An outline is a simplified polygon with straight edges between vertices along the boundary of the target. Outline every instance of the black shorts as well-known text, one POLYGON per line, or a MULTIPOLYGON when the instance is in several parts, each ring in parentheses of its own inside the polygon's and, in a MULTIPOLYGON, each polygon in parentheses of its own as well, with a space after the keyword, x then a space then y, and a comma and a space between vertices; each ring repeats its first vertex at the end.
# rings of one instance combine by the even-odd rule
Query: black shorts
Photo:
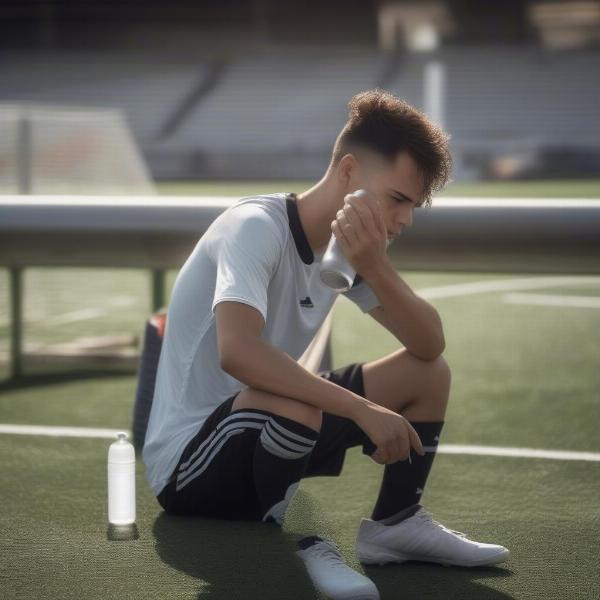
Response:
MULTIPOLYGON (((230 412, 237 393, 217 407, 208 417, 198 432, 186 446, 167 484, 156 498, 166 513, 213 518, 260 521, 261 513, 255 493, 252 464, 254 449, 266 418, 274 413, 252 408, 243 408, 230 412), (234 427, 227 428, 229 415, 244 412, 243 428, 239 419, 234 427), (226 433, 219 435, 222 429, 226 433)), ((352 420, 324 411, 321 429, 303 478, 318 476, 337 476, 341 473, 347 448, 363 445, 362 454, 371 455, 376 448, 368 437, 352 420)), ((354 363, 335 370, 317 373, 321 376, 364 397, 364 387, 362 373, 362 363, 354 363)))

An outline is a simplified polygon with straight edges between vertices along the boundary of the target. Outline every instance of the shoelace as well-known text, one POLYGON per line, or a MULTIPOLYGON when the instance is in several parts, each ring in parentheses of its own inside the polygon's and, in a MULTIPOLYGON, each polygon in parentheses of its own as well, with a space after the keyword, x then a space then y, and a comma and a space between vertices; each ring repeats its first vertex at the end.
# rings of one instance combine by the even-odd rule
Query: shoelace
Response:
POLYGON ((422 507, 415 515, 429 525, 433 527, 437 527, 442 529, 453 534, 455 534, 466 539, 468 539, 466 534, 462 532, 450 529, 445 526, 432 518, 432 514, 422 507))

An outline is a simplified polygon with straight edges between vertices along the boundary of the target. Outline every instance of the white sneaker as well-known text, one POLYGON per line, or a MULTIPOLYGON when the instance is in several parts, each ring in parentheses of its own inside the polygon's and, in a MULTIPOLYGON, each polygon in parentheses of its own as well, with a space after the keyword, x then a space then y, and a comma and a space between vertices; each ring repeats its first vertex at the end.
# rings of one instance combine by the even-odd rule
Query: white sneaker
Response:
POLYGON ((402 563, 408 560, 414 560, 438 563, 447 566, 452 565, 470 567, 496 564, 507 560, 510 554, 508 549, 500 545, 476 542, 468 539, 464 533, 452 530, 433 520, 430 512, 421 507, 412 516, 394 525, 385 525, 377 521, 365 518, 361 520, 356 539, 356 553, 361 563, 370 564, 402 563))
POLYGON ((315 587, 328 598, 340 600, 380 600, 380 595, 374 583, 368 578, 346 565, 337 545, 332 541, 319 538, 321 541, 316 542, 304 549, 296 551, 297 555, 304 561, 308 574, 315 587))

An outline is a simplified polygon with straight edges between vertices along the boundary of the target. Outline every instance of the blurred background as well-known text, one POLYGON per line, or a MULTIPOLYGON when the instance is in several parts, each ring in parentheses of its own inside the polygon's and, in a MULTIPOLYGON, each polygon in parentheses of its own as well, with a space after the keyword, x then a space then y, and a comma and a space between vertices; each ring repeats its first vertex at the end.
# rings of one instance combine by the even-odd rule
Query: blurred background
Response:
MULTIPOLYGON (((448 261, 416 269, 409 261, 438 240, 423 233, 427 220, 417 209, 411 234, 397 244, 397 272, 442 317, 453 383, 442 443, 423 500, 438 520, 477 539, 505 545, 513 552, 509 564, 476 572, 414 564, 396 569, 367 569, 385 598, 395 598, 401 581, 403 598, 544 599, 600 599, 596 546, 600 530, 599 363, 600 249, 590 232, 600 199, 600 0, 407 1, 223 0, 0 1, 0 309, 0 500, 3 506, 0 578, 10 598, 167 598, 314 598, 303 571, 291 564, 280 542, 258 527, 173 519, 163 513, 145 482, 145 468, 137 455, 138 540, 114 546, 106 535, 106 452, 114 432, 131 428, 143 345, 152 315, 167 306, 178 271, 203 230, 190 224, 180 242, 162 233, 140 239, 134 255, 125 237, 96 237, 89 222, 77 232, 67 223, 96 213, 67 209, 50 219, 44 196, 107 207, 118 229, 118 203, 193 202, 308 189, 323 176, 352 95, 378 86, 408 101, 449 132, 454 166, 453 180, 428 209, 432 219, 445 200, 489 201, 516 211, 507 224, 503 270, 482 254, 478 269, 449 268, 456 245, 446 252, 448 261), (530 246, 512 246, 523 215, 538 203, 543 208, 544 236, 533 223, 530 246), (553 250, 553 234, 563 252, 572 247, 582 260, 541 270, 534 261, 553 250), (16 208, 27 208, 17 229, 6 224, 16 208), (592 206, 589 223, 571 218, 592 206), (60 248, 55 239, 64 216, 65 231, 60 248), (401 254, 421 239, 421 251, 401 254), (264 552, 257 566, 254 547, 264 552)), ((382 469, 351 448, 342 477, 305 480, 286 517, 285 531, 325 533, 338 543, 352 567, 364 571, 354 556, 353 537, 359 516, 367 516, 376 496, 382 469)), ((399 341, 343 296, 334 304, 330 346, 333 367, 378 358, 399 348, 399 341)), ((476 246, 464 248, 461 260, 486 248, 487 224, 476 246)), ((451 225, 470 227, 469 212, 451 225)))
POLYGON ((122 153, 122 139, 105 132, 100 120, 107 110, 119 112, 155 182, 207 179, 319 179, 337 135, 347 118, 346 103, 354 93, 377 86, 397 94, 451 132, 456 182, 484 180, 589 178, 600 177, 600 120, 597 115, 600 92, 600 3, 596 0, 506 0, 499 2, 452 0, 430 2, 226 0, 218 1, 170 0, 80 2, 5 0, 0 6, 2 33, 0 40, 0 189, 6 194, 18 189, 18 168, 13 159, 20 140, 16 114, 31 103, 41 106, 98 110, 97 132, 84 134, 73 121, 59 136, 56 123, 61 117, 35 113, 31 118, 31 148, 31 172, 30 191, 45 193, 53 175, 73 153, 91 152, 94 145, 122 153))

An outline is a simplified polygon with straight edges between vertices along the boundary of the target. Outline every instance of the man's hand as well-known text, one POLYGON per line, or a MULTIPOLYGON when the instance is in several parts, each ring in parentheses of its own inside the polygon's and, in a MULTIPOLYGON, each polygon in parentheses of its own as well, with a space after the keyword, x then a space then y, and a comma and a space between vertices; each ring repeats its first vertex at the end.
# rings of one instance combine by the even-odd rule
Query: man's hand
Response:
POLYGON ((331 223, 332 231, 342 248, 344 254, 356 272, 365 277, 370 270, 377 270, 387 260, 387 231, 379 200, 372 194, 365 190, 358 190, 344 197, 344 208, 336 213, 336 220, 331 223))
POLYGON ((409 458, 411 446, 423 457, 425 452, 418 434, 405 417, 373 402, 360 404, 359 412, 354 419, 357 424, 368 436, 377 448, 376 452, 371 455, 372 460, 380 464, 389 464, 409 458))

